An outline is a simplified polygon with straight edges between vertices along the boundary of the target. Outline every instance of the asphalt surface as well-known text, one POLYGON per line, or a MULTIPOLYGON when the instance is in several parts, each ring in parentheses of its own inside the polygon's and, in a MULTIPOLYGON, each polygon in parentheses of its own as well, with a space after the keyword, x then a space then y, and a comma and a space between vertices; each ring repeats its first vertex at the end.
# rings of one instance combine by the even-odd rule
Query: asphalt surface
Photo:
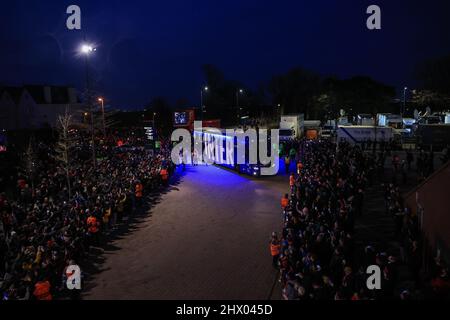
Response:
MULTIPOLYGON (((160 197, 156 198, 156 203, 148 212, 131 218, 107 245, 91 254, 94 266, 89 272, 82 295, 82 299, 178 299, 189 300, 214 299, 218 300, 235 299, 281 299, 281 289, 277 280, 277 271, 272 268, 268 245, 271 231, 281 231, 282 223, 280 197, 288 191, 288 179, 285 174, 274 177, 253 178, 213 166, 188 167, 179 181, 160 197)), ((393 218, 385 212, 381 182, 390 183, 392 172, 388 159, 386 171, 365 194, 364 214, 356 219, 355 236, 358 251, 371 244, 387 248, 400 255, 400 244, 394 235, 393 218)), ((401 186, 402 191, 407 191, 416 184, 415 171, 408 173, 408 183, 401 186)), ((409 272, 405 269, 404 278, 409 278, 409 272)))
POLYGON ((105 249, 98 253, 99 267, 100 271, 90 277, 83 291, 82 299, 280 299, 280 293, 277 287, 277 272, 272 268, 269 247, 270 232, 281 230, 282 222, 280 203, 281 196, 288 191, 287 176, 252 178, 213 166, 188 167, 180 182, 161 197, 160 201, 138 222, 131 226, 129 233, 112 241, 105 249))

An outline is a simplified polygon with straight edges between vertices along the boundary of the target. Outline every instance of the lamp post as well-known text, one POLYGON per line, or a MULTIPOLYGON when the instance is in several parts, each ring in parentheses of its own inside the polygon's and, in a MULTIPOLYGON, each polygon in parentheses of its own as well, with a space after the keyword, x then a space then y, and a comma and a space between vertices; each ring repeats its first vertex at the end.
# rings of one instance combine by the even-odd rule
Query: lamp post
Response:
POLYGON ((244 92, 243 89, 240 89, 236 90, 236 100, 237 116, 237 124, 239 125, 240 116, 241 116, 240 112, 239 97, 244 92))
POLYGON ((403 115, 406 109, 406 93, 408 89, 409 88, 405 86, 403 92, 403 106, 401 114, 402 118, 403 116, 403 115))
POLYGON ((155 118, 157 115, 157 113, 155 112, 153 112, 153 120, 152 124, 153 128, 153 147, 155 151, 156 147, 156 142, 158 134, 156 127, 155 118))
POLYGON ((203 114, 206 112, 206 108, 203 103, 203 96, 204 92, 206 92, 210 89, 206 86, 201 89, 200 99, 201 97, 201 120, 203 120, 204 116, 203 114))
POLYGON ((102 123, 103 131, 103 135, 106 136, 106 132, 105 117, 104 103, 104 99, 102 98, 98 98, 98 100, 101 104, 102 112, 102 123))
POLYGON ((86 103, 91 115, 91 133, 92 145, 93 157, 93 161, 94 169, 96 166, 96 156, 95 141, 94 124, 94 120, 93 116, 94 116, 90 93, 89 64, 88 58, 90 54, 97 50, 91 45, 87 44, 83 44, 81 47, 81 53, 84 55, 85 59, 85 65, 86 87, 86 103))

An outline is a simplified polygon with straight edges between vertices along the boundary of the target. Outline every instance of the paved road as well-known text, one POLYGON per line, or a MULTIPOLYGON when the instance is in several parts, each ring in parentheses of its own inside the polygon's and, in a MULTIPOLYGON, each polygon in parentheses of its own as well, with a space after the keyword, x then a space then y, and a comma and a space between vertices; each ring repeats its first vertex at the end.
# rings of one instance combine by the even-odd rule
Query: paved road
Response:
MULTIPOLYGON (((271 232, 281 230, 281 218, 279 200, 287 188, 287 178, 282 176, 254 179, 212 166, 204 167, 189 167, 180 184, 172 188, 139 224, 134 226, 134 230, 121 239, 114 240, 109 247, 114 249, 101 252, 101 271, 90 279, 83 295, 83 299, 270 299, 277 274, 272 267, 268 247, 268 242, 271 232)), ((274 299, 280 299, 280 292, 272 293, 274 299)))

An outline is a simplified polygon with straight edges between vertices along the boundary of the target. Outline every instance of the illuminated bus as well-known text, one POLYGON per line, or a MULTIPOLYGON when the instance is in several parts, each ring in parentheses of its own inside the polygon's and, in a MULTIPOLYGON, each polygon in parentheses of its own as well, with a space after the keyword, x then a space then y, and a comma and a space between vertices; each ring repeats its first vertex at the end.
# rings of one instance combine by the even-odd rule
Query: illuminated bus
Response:
MULTIPOLYGON (((250 141, 250 137, 227 136, 224 129, 203 128, 203 131, 194 131, 194 143, 202 143, 203 160, 207 161, 208 159, 210 163, 230 169, 243 174, 254 176, 261 176, 261 168, 271 166, 269 165, 264 165, 259 162, 258 137, 254 140, 250 141), (256 163, 250 163, 249 146, 250 142, 257 146, 257 156, 256 163), (242 146, 244 143, 245 156, 241 164, 238 163, 238 146, 242 146)), ((270 149, 270 143, 268 143, 268 149, 270 149)))

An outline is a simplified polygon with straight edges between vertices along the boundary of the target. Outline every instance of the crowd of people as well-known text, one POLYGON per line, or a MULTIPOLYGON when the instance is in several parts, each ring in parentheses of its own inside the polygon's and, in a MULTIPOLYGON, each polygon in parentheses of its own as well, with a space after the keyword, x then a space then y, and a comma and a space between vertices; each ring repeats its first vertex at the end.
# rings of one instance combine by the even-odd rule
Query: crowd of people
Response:
MULTIPOLYGON (((66 291, 66 281, 70 274, 66 271, 68 266, 84 264, 90 249, 106 242, 108 233, 119 225, 128 216, 143 210, 148 193, 161 191, 168 183, 174 169, 170 156, 170 150, 168 142, 156 153, 145 148, 143 136, 131 130, 111 132, 96 139, 96 164, 93 164, 90 137, 81 131, 73 131, 74 141, 70 149, 71 160, 68 175, 56 155, 55 144, 40 142, 34 145, 33 174, 22 169, 15 177, 17 184, 0 194, 0 292, 2 300, 48 300, 66 296, 77 298, 78 291, 66 291)), ((270 250, 275 268, 279 269, 283 298, 289 300, 321 300, 325 299, 346 300, 412 298, 411 290, 399 288, 399 263, 406 261, 412 273, 416 288, 421 286, 422 259, 418 218, 405 209, 395 178, 400 168, 410 168, 413 161, 408 155, 403 162, 392 152, 393 182, 384 185, 386 213, 391 215, 395 223, 395 236, 405 250, 399 256, 384 248, 368 245, 361 251, 356 252, 354 227, 356 218, 363 215, 364 194, 367 187, 373 184, 376 175, 384 170, 385 161, 391 151, 383 147, 376 156, 362 148, 343 142, 295 140, 284 144, 282 152, 289 177, 290 192, 281 199, 284 227, 281 234, 273 233, 270 242, 270 250), (376 264, 382 271, 381 290, 367 289, 367 268, 376 264), (292 162, 296 163, 291 174, 292 162)), ((450 287, 448 269, 442 259, 437 258, 432 269, 431 287, 436 296, 447 295, 450 287)), ((417 171, 422 169, 419 158, 426 158, 420 153, 417 160, 417 171)))
MULTIPOLYGON (((450 276, 448 266, 441 256, 434 257, 433 261, 425 261, 423 249, 423 239, 421 233, 420 220, 420 215, 414 215, 410 209, 405 204, 399 187, 393 183, 384 184, 384 197, 386 213, 393 218, 395 227, 395 237, 402 247, 401 260, 407 265, 412 277, 413 287, 416 288, 422 297, 442 299, 448 299, 450 296, 450 276), (428 272, 422 272, 425 265, 428 265, 428 272)), ((412 290, 404 290, 410 295, 412 290)))
POLYGON ((70 152, 71 161, 68 176, 55 155, 55 144, 41 142, 35 145, 33 162, 34 170, 33 176, 24 171, 18 171, 16 186, 11 186, 10 192, 0 194, 0 292, 2 300, 50 300, 56 297, 73 296, 77 291, 67 292, 66 281, 69 276, 65 271, 68 266, 82 264, 88 256, 91 247, 100 245, 106 241, 108 232, 117 227, 124 218, 142 209, 150 192, 157 192, 167 185, 174 168, 170 159, 169 145, 164 146, 156 153, 144 147, 142 136, 131 130, 109 132, 107 137, 99 136, 96 140, 96 165, 92 164, 90 136, 80 131, 73 132, 74 140, 70 152))
MULTIPOLYGON (((411 299, 411 293, 406 289, 399 288, 398 275, 400 257, 391 249, 370 244, 357 252, 354 229, 355 219, 363 214, 364 193, 368 185, 373 184, 374 176, 383 164, 386 156, 383 152, 376 157, 371 153, 364 152, 363 148, 343 142, 337 144, 326 140, 312 141, 303 140, 296 143, 293 147, 299 150, 297 160, 297 172, 290 175, 290 194, 284 195, 281 201, 284 221, 284 227, 281 234, 273 233, 269 244, 274 266, 280 270, 280 279, 283 298, 289 300, 321 300, 325 299, 344 300, 385 299, 411 299), (370 290, 367 286, 367 267, 377 265, 381 271, 381 290, 370 290)), ((408 234, 413 257, 417 246, 415 222, 411 217, 402 227, 403 234, 408 234)))

